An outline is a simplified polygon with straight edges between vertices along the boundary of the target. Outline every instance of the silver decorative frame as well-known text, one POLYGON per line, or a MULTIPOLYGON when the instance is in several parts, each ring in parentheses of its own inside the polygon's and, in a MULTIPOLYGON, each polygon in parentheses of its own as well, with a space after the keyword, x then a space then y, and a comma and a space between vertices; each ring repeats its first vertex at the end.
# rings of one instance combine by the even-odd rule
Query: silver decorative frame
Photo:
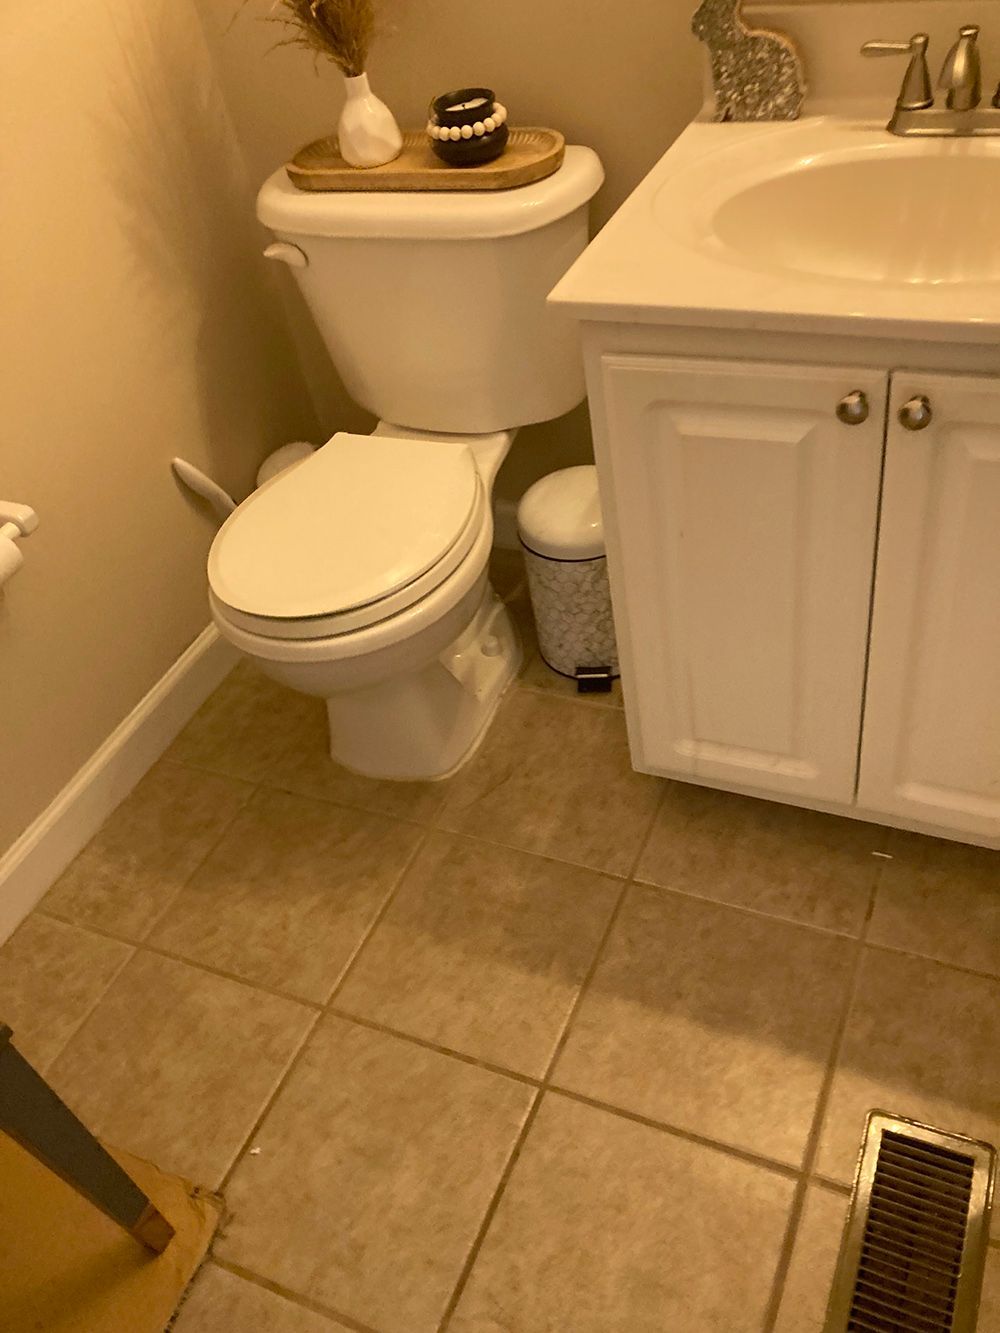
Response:
POLYGON ((715 120, 724 121, 795 120, 800 114, 806 91, 803 66, 794 42, 784 34, 750 28, 741 17, 742 0, 703 0, 692 19, 692 32, 708 46, 716 103, 715 120))

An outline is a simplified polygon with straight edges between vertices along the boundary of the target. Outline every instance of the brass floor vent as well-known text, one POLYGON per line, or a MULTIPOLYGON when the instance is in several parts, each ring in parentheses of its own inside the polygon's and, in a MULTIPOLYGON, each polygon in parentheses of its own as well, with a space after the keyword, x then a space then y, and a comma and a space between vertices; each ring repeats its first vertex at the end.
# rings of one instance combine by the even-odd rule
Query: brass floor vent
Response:
POLYGON ((875 1111, 869 1116, 824 1333, 973 1333, 976 1327, 996 1171, 996 1152, 992 1146, 875 1111))

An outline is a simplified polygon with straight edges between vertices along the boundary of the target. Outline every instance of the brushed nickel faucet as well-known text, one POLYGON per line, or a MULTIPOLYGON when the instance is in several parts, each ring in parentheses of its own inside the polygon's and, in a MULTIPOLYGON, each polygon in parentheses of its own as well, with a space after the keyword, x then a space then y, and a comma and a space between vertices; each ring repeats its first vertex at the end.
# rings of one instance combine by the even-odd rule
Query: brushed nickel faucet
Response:
POLYGON ((979 26, 965 25, 945 58, 937 85, 946 94, 944 107, 935 106, 927 60, 929 38, 926 33, 915 33, 908 42, 870 41, 861 46, 863 56, 908 55, 909 61, 893 114, 887 127, 890 133, 905 137, 964 137, 1000 135, 1000 84, 989 108, 981 108, 981 71, 978 44, 979 26))

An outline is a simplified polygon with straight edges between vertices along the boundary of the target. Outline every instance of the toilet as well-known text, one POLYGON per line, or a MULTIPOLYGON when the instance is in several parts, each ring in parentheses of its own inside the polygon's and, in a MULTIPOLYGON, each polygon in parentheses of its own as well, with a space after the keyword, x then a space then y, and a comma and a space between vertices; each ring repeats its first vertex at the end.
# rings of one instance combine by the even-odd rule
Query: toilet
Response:
POLYGON ((517 632, 487 578, 493 531, 491 495, 494 480, 519 426, 560 416, 584 400, 585 388, 576 327, 559 312, 546 307, 546 295, 588 243, 588 204, 604 179, 600 161, 590 149, 570 146, 558 171, 543 181, 506 191, 309 193, 294 188, 282 169, 267 180, 258 196, 258 216, 277 238, 265 254, 291 267, 348 392, 380 420, 372 435, 337 433, 323 447, 266 482, 230 515, 212 545, 208 563, 209 601, 217 630, 268 675, 297 690, 326 700, 331 758, 359 774, 382 779, 431 780, 448 776, 474 753, 521 661, 517 632))

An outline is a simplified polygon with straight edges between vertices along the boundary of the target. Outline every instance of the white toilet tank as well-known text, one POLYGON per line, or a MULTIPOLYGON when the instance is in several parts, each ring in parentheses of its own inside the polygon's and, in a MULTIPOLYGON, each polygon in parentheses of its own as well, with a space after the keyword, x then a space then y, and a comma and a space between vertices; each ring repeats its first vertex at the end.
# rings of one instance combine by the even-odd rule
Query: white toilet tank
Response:
POLYGON ((293 186, 282 168, 266 181, 258 197, 258 217, 286 246, 276 256, 289 262, 351 397, 379 418, 420 430, 473 434, 493 432, 558 417, 583 401, 585 390, 577 327, 563 312, 546 306, 546 297, 588 243, 588 203, 604 180, 600 161, 591 149, 569 146, 560 170, 541 182, 507 191, 407 192, 303 192, 293 186))

